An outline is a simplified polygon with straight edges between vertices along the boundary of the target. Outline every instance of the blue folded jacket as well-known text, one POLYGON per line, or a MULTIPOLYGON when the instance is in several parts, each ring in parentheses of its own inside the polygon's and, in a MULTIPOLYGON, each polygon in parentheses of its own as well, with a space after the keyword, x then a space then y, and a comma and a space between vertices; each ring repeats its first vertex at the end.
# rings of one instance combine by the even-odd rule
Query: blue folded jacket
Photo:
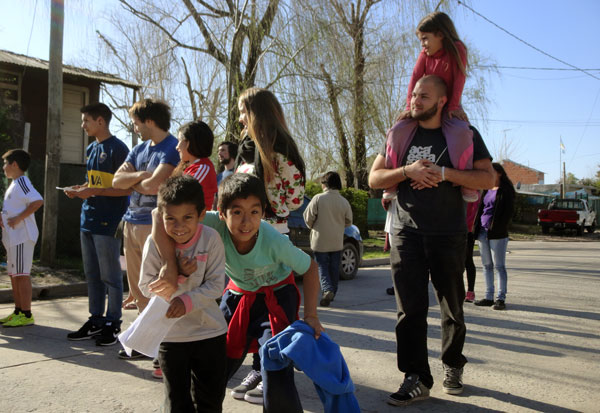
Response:
POLYGON ((355 388, 345 361, 337 344, 331 340, 326 333, 322 333, 318 341, 314 337, 314 329, 302 321, 296 321, 283 331, 270 339, 260 348, 262 368, 268 371, 280 370, 292 364, 307 375, 313 382, 324 407, 326 413, 340 412, 347 413, 360 412, 360 408, 354 393, 355 388))

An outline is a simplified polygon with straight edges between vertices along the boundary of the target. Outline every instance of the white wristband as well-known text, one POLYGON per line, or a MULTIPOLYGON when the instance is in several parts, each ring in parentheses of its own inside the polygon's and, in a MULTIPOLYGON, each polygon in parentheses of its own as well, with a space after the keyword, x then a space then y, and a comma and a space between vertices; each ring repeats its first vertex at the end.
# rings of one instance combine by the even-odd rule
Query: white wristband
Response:
POLYGON ((445 181, 445 168, 443 165, 441 169, 442 181, 445 181))

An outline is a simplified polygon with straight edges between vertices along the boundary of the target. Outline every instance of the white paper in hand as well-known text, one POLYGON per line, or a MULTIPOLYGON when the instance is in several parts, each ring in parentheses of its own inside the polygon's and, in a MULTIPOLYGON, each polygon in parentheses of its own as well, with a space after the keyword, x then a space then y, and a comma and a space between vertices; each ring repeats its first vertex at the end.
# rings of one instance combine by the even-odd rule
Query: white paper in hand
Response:
POLYGON ((167 318, 165 314, 171 304, 158 296, 153 296, 144 310, 130 326, 130 327, 119 335, 119 340, 129 356, 133 349, 152 358, 156 358, 158 355, 159 345, 164 339, 170 329, 180 318, 167 318))

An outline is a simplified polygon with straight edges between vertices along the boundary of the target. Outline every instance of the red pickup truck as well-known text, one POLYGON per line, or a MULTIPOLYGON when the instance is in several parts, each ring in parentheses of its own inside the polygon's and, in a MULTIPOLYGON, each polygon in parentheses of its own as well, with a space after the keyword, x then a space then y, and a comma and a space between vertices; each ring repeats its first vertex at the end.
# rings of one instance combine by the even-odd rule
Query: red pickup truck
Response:
POLYGON ((541 227, 544 234, 549 233, 550 228, 559 229, 575 229, 578 235, 582 235, 585 228, 590 233, 595 232, 596 222, 596 213, 589 208, 586 200, 578 199, 555 199, 549 204, 548 209, 538 211, 538 223, 541 227))

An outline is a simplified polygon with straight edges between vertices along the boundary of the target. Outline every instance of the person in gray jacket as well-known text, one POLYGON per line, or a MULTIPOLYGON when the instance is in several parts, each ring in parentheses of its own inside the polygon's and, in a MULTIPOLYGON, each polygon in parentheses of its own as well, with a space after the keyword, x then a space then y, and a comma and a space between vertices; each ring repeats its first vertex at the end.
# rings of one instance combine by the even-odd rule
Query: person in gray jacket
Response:
POLYGON ((310 240, 310 245, 318 265, 322 293, 321 306, 328 306, 337 293, 339 277, 339 271, 343 246, 344 228, 352 225, 352 212, 350 204, 338 191, 342 188, 340 175, 336 172, 329 171, 320 179, 324 192, 316 195, 309 204, 303 214, 307 226, 311 229, 310 240))

